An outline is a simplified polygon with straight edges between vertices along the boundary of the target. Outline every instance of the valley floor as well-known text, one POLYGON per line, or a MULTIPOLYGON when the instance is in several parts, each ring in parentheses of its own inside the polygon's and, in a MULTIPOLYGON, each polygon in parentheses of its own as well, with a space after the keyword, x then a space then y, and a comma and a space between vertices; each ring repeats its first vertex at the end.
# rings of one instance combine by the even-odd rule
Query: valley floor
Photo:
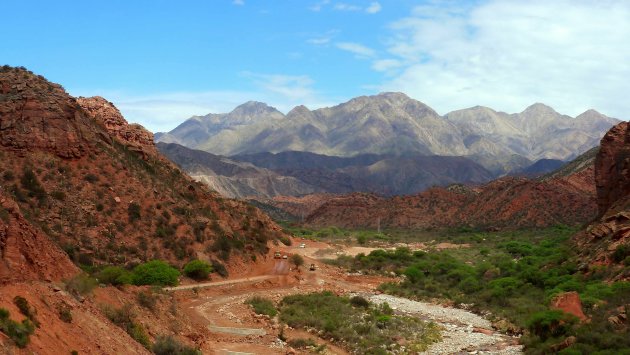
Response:
MULTIPOLYGON (((281 247, 283 253, 299 253, 305 258, 305 265, 298 270, 293 270, 278 274, 256 274, 229 280, 178 286, 167 289, 175 294, 181 307, 198 326, 207 327, 212 336, 200 345, 203 354, 272 354, 303 353, 278 340, 282 325, 266 316, 256 315, 245 301, 255 296, 264 297, 278 303, 284 296, 329 290, 338 295, 360 295, 375 303, 387 302, 396 312, 440 324, 443 340, 429 347, 428 354, 469 353, 498 354, 521 354, 518 339, 492 331, 490 322, 468 311, 408 300, 404 298, 381 294, 376 290, 379 284, 395 279, 381 276, 373 276, 347 273, 336 267, 325 264, 318 257, 329 257, 333 254, 354 254, 358 252, 369 253, 371 248, 334 247, 324 242, 305 241, 306 247, 281 247), (308 267, 313 262, 318 268, 314 271, 309 271, 308 267)), ((348 354, 346 350, 314 334, 284 326, 281 334, 288 339, 311 338, 317 343, 326 345, 325 354, 348 354)), ((275 264, 286 263, 285 259, 269 259, 266 263, 275 264)))

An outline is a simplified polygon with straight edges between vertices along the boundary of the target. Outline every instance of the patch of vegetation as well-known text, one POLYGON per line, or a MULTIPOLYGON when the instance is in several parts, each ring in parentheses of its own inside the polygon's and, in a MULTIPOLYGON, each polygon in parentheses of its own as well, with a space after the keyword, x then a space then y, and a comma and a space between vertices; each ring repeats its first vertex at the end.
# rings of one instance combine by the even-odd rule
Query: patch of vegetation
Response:
POLYGON ((277 313, 277 311, 272 301, 263 297, 255 296, 245 301, 245 303, 251 305, 253 309, 256 314, 261 314, 266 315, 270 317, 274 317, 277 313))
POLYGON ((172 337, 170 336, 160 336, 153 345, 151 349, 155 355, 201 355, 202 353, 197 349, 182 344, 172 337))
POLYGON ((292 244, 292 242, 290 238, 286 236, 281 236, 279 239, 283 244, 287 246, 291 246, 292 244))
POLYGON ((157 301, 157 297, 154 293, 149 290, 150 291, 142 291, 137 294, 137 301, 139 305, 151 311, 155 311, 156 309, 157 301))
POLYGON ((226 278, 229 276, 228 270, 226 268, 224 264, 218 261, 213 259, 211 262, 213 270, 217 272, 221 277, 226 278))
POLYGON ((116 325, 124 330, 135 340, 146 348, 151 350, 151 342, 143 326, 135 321, 135 315, 130 304, 126 304, 119 308, 114 308, 108 305, 103 306, 102 310, 106 317, 116 325))
POLYGON ((71 323, 73 318, 72 319, 72 314, 70 309, 68 306, 62 305, 64 306, 59 306, 57 310, 60 320, 61 320, 66 323, 71 323))
POLYGON ((38 200, 41 206, 45 202, 47 198, 47 194, 45 190, 41 184, 36 174, 29 168, 25 168, 23 171, 23 174, 20 180, 21 184, 24 189, 28 191, 28 197, 34 197, 38 200))
POLYGON ((198 281, 203 280, 208 280, 209 274, 213 271, 212 266, 208 263, 204 261, 200 260, 193 260, 184 266, 184 272, 185 275, 198 281))
POLYGON ((305 262, 302 256, 298 254, 293 254, 289 259, 290 263, 294 265, 297 268, 304 265, 305 262))
POLYGON ((97 280, 84 273, 81 273, 68 280, 65 282, 67 291, 76 296, 84 296, 92 292, 92 291, 98 284, 97 280))
POLYGON ((141 217, 141 207, 138 203, 133 202, 128 205, 128 210, 127 208, 129 222, 132 223, 140 219, 141 217))
POLYGON ((39 328, 40 324, 36 316, 37 313, 35 309, 33 309, 25 298, 21 296, 15 296, 13 300, 14 303, 18 308, 21 314, 28 318, 35 326, 39 328))
POLYGON ((145 285, 168 286, 176 286, 178 283, 179 271, 163 261, 159 260, 154 260, 138 265, 133 269, 132 278, 133 285, 145 285))
POLYGON ((335 295, 331 292, 326 292, 287 296, 280 302, 280 320, 294 328, 314 328, 323 332, 324 337, 333 339, 353 353, 370 354, 384 354, 399 351, 401 346, 394 339, 404 338, 407 342, 406 347, 407 351, 413 353, 423 351, 432 343, 440 339, 440 333, 438 327, 433 323, 427 323, 416 318, 393 315, 393 311, 387 304, 379 305, 370 304, 368 308, 355 307, 348 298, 335 295))
POLYGON ((630 339, 609 344, 603 340, 612 330, 606 319, 630 298, 630 282, 606 283, 606 269, 592 270, 590 274, 578 273, 578 266, 569 239, 575 230, 561 226, 543 230, 518 231, 491 233, 468 232, 449 236, 453 243, 466 243, 470 247, 443 251, 412 251, 406 248, 386 251, 376 250, 367 255, 360 254, 355 257, 337 259, 337 263, 355 271, 382 273, 393 272, 404 277, 404 281, 397 283, 387 283, 380 286, 381 291, 417 299, 442 299, 468 304, 475 311, 490 311, 496 319, 507 319, 523 329, 529 329, 528 335, 523 337, 528 352, 537 353, 555 352, 553 345, 559 343, 569 336, 577 336, 577 342, 568 349, 630 349, 630 339), (587 324, 579 324, 565 315, 549 309, 548 303, 557 294, 570 291, 579 292, 586 314, 601 313, 601 322, 594 320, 587 324))
POLYGON ((20 348, 25 348, 28 344, 30 340, 30 335, 34 334, 35 328, 34 324, 27 318, 20 323, 10 319, 10 312, 4 308, 0 308, 0 331, 5 334, 20 348))
POLYGON ((94 275, 99 282, 106 284, 117 286, 133 283, 133 277, 132 273, 125 269, 119 266, 107 266, 94 275))

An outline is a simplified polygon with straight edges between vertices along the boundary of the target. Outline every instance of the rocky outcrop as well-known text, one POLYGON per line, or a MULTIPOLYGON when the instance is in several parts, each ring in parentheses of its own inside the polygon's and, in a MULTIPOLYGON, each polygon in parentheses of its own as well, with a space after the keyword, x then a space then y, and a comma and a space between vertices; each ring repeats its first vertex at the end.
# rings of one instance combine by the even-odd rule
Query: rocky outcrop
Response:
POLYGON ((613 279, 630 279, 630 273, 623 270, 624 260, 630 256, 630 202, 630 126, 626 121, 614 126, 602 139, 600 148, 595 160, 595 177, 599 218, 574 237, 579 252, 585 261, 585 265, 602 264, 611 267, 611 273, 613 279))
POLYGON ((585 321, 587 318, 583 311, 581 301, 578 293, 574 291, 562 293, 556 296, 551 300, 550 307, 553 309, 557 309, 562 311, 573 315, 577 317, 582 321, 585 321))
POLYGON ((62 280, 76 274, 79 270, 70 260, 67 254, 63 251, 45 235, 34 227, 22 216, 19 206, 10 198, 0 191, 0 285, 12 282, 43 280, 47 281, 62 280))
POLYGON ((129 148, 142 154, 144 160, 150 155, 157 155, 153 134, 138 124, 128 124, 118 109, 110 102, 99 96, 86 98, 84 97, 78 97, 77 102, 90 117, 98 122, 105 127, 110 136, 115 137, 129 148))
POLYGON ((595 174, 599 214, 602 215, 617 201, 624 199, 630 195, 630 127, 628 122, 622 122, 614 127, 602 138, 600 149, 595 161, 595 174))
POLYGON ((43 151, 50 152, 62 158, 78 158, 86 155, 90 149, 90 143, 93 139, 89 119, 79 109, 75 100, 68 95, 60 85, 50 83, 42 77, 37 77, 25 69, 2 66, 0 70, 0 145, 23 155, 27 152, 36 151, 43 151))

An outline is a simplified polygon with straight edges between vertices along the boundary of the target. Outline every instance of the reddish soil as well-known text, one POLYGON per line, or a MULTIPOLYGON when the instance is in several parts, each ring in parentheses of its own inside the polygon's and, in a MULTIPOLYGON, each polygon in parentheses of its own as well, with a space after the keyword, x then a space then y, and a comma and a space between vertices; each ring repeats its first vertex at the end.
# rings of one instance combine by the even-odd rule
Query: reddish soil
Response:
MULTIPOLYGON (((372 194, 358 193, 338 196, 320 195, 314 197, 292 198, 288 211, 300 211, 299 204, 303 204, 302 211, 312 211, 305 219, 305 225, 316 227, 333 226, 351 228, 375 228, 379 227, 400 228, 445 228, 454 227, 497 228, 541 227, 559 224, 576 225, 592 219, 596 213, 595 197, 592 188, 588 188, 588 180, 592 180, 592 169, 588 168, 568 177, 556 178, 545 181, 539 181, 522 178, 503 178, 475 188, 457 185, 446 188, 432 188, 417 195, 383 198, 372 194)), ((274 205, 281 208, 288 206, 286 199, 275 198, 274 205)))

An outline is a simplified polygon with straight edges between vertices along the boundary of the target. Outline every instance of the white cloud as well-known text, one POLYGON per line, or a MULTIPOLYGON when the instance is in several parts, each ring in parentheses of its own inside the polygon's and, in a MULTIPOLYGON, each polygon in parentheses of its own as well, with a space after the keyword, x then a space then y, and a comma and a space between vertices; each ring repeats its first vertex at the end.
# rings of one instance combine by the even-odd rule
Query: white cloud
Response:
POLYGON ((372 2, 365 10, 366 12, 370 14, 374 14, 380 12, 382 8, 379 2, 372 2))
POLYGON ((324 0, 319 2, 318 2, 313 5, 309 7, 309 10, 316 12, 319 12, 324 6, 329 4, 330 2, 330 0, 324 0))
POLYGON ((241 6, 245 5, 245 4, 244 0, 234 0, 231 2, 235 5, 241 6))
POLYGON ((624 119, 630 119, 630 103, 628 99, 630 70, 630 2, 621 0, 595 1, 521 1, 491 0, 469 8, 462 8, 439 5, 416 7, 410 16, 391 24, 392 35, 386 42, 391 59, 374 59, 372 67, 378 71, 394 70, 400 65, 397 75, 382 85, 381 90, 402 91, 431 105, 441 113, 478 104, 509 112, 517 112, 534 102, 545 102, 563 113, 578 114, 591 107, 613 116, 624 119))
POLYGON ((255 84, 255 88, 247 91, 226 91, 176 92, 157 93, 146 95, 137 95, 127 92, 95 90, 97 91, 73 90, 68 91, 74 96, 89 96, 100 95, 112 102, 129 122, 138 123, 153 132, 163 132, 171 130, 188 118, 195 115, 205 115, 209 113, 222 113, 229 112, 242 103, 252 100, 264 102, 286 113, 295 106, 304 104, 310 108, 318 108, 337 104, 340 100, 325 99, 313 89, 314 80, 304 74, 296 76, 277 74, 264 74, 248 72, 244 72, 239 75, 255 84))
POLYGON ((338 48, 350 52, 360 57, 374 57, 376 52, 372 49, 361 44, 350 42, 339 42, 334 45, 338 48))
POLYGON ((388 71, 399 68, 402 65, 401 61, 394 59, 378 59, 380 60, 375 60, 372 65, 372 68, 377 71, 384 71, 382 72, 388 71))
POLYGON ((362 8, 358 6, 345 3, 336 3, 333 8, 336 10, 341 11, 360 11, 361 9, 362 8))

